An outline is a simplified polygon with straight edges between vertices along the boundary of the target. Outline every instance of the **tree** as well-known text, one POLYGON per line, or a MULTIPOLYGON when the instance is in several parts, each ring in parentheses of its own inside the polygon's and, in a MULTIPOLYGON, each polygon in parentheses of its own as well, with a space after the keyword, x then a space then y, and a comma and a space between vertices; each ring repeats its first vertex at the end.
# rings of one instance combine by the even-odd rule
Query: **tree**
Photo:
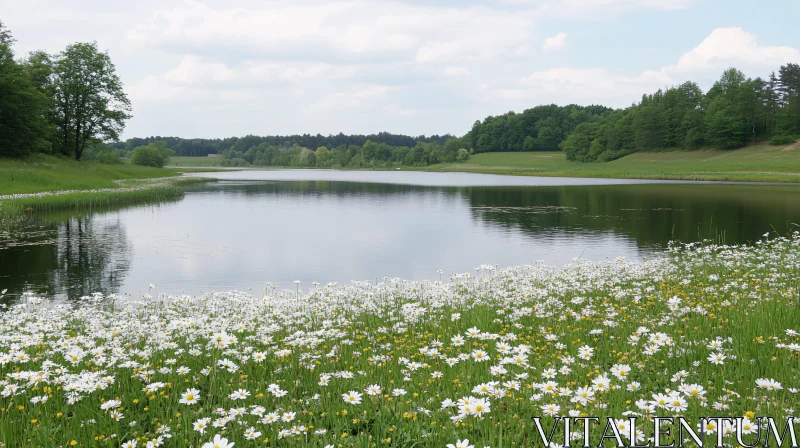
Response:
POLYGON ((330 152, 326 146, 320 146, 315 150, 316 158, 316 166, 325 166, 330 156, 330 152))
POLYGON ((584 162, 596 160, 591 158, 589 154, 591 145, 595 139, 598 130, 600 126, 598 122, 586 122, 577 126, 573 132, 560 144, 560 148, 566 153, 567 160, 584 162))
POLYGON ((131 107, 120 80, 115 71, 115 67, 107 53, 100 53, 95 42, 90 43, 77 43, 69 46, 55 58, 53 65, 52 81, 54 100, 55 122, 58 139, 57 148, 65 154, 71 154, 79 161, 87 144, 94 139, 117 140, 130 114, 131 107))
POLYGON ((705 128, 703 120, 703 112, 700 108, 687 111, 682 120, 681 125, 683 136, 683 140, 682 144, 684 148, 691 149, 696 149, 704 140, 705 132, 705 128))
POLYGON ((174 155, 174 151, 167 148, 165 142, 159 141, 135 148, 132 155, 131 162, 136 165, 156 167, 164 167, 169 161, 171 156, 174 155))
MULTIPOLYGON (((559 151, 558 145, 562 138, 560 132, 556 127, 550 126, 538 126, 538 135, 534 141, 532 150, 537 151, 559 151)), ((547 121, 545 120, 536 124, 538 125, 547 121)))
POLYGON ((464 148, 466 139, 458 138, 449 138, 445 143, 442 148, 443 155, 441 160, 446 163, 451 163, 456 161, 459 153, 459 149, 464 148))
POLYGON ((298 162, 300 166, 309 167, 313 167, 316 162, 316 157, 315 152, 307 148, 302 148, 298 155, 298 162))
POLYGON ((740 147, 747 141, 749 130, 746 121, 743 120, 736 105, 732 99, 722 96, 712 101, 707 110, 705 119, 706 129, 706 141, 718 147, 726 149, 740 147))
POLYGON ((781 109, 778 124, 779 132, 788 135, 800 133, 800 65, 791 63, 780 67, 779 72, 778 79, 781 109))
POLYGON ((752 135, 752 117, 750 111, 755 95, 752 81, 747 79, 743 73, 733 67, 725 71, 722 76, 709 91, 707 96, 710 100, 704 119, 706 127, 706 141, 716 146, 727 149, 743 146, 752 135))
POLYGON ((47 100, 35 87, 24 67, 15 60, 12 48, 14 40, 10 32, 0 23, 0 156, 21 157, 44 148, 47 144, 42 137, 45 133, 46 123, 43 112, 47 100))
POLYGON ((536 147, 536 140, 538 140, 534 137, 529 135, 523 141, 523 151, 527 152, 534 151, 536 147))

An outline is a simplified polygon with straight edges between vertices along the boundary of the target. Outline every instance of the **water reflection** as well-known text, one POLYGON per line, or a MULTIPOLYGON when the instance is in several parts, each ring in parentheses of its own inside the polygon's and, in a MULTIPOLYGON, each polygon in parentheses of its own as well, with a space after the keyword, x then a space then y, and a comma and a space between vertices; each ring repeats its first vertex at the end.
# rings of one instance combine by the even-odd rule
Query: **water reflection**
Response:
POLYGON ((554 228, 561 228, 580 233, 588 230, 613 231, 633 237, 640 247, 662 247, 670 240, 689 242, 709 238, 731 244, 757 241, 766 230, 784 234, 798 228, 796 223, 800 223, 800 188, 794 186, 772 185, 767 186, 745 185, 685 185, 658 185, 518 188, 472 188, 469 195, 475 218, 531 232, 554 228))
POLYGON ((293 280, 324 282, 374 279, 386 276, 416 279, 438 279, 437 271, 464 272, 484 263, 506 266, 540 260, 557 265, 570 262, 573 258, 600 259, 618 257, 640 258, 676 239, 685 242, 722 235, 727 243, 755 241, 766 231, 789 232, 800 219, 800 187, 777 185, 658 184, 525 187, 521 186, 439 187, 381 183, 323 181, 241 182, 211 184, 192 188, 182 201, 157 207, 137 207, 106 211, 85 216, 43 215, 20 233, 0 237, 0 287, 16 294, 30 289, 61 297, 79 297, 96 291, 142 293, 154 282, 160 291, 174 294, 212 289, 259 289, 269 280, 290 287, 293 280))
POLYGON ((0 250, 0 285, 15 295, 25 291, 34 291, 76 298, 98 291, 118 292, 131 265, 131 243, 127 238, 124 221, 118 216, 86 216, 68 219, 56 225, 39 225, 37 229, 22 229, 18 237, 7 238, 0 250))

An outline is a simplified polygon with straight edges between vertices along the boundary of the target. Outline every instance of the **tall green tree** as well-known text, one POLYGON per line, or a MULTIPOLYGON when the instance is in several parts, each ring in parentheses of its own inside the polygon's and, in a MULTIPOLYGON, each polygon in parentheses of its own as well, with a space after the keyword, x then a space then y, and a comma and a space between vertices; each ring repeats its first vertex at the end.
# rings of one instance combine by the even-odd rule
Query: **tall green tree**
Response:
POLYGON ((43 51, 35 51, 30 53, 24 63, 26 69, 33 84, 42 95, 43 99, 43 114, 46 120, 47 124, 42 136, 48 143, 48 152, 52 153, 54 148, 57 143, 56 134, 56 114, 54 98, 55 94, 55 89, 53 83, 53 62, 51 56, 43 51))
POLYGON ((52 73, 52 83, 54 106, 54 117, 57 136, 57 147, 63 153, 72 155, 79 161, 88 143, 96 139, 117 140, 125 125, 125 121, 130 118, 131 105, 123 89, 123 85, 108 54, 98 50, 96 42, 71 44, 54 59, 52 73))
POLYGON ((789 63, 779 68, 778 82, 779 86, 781 110, 778 119, 778 124, 779 132, 783 134, 788 135, 800 133, 800 65, 789 63))
POLYGON ((720 148, 733 148, 743 146, 752 136, 752 117, 750 113, 750 109, 753 98, 752 82, 746 78, 742 72, 734 68, 730 68, 724 72, 719 81, 715 83, 709 91, 707 97, 710 101, 705 115, 706 135, 706 141, 720 148))
POLYGON ((0 21, 0 156, 19 157, 45 149, 46 141, 42 138, 47 124, 44 114, 46 99, 42 93, 36 88, 24 66, 15 60, 12 47, 14 42, 12 35, 0 21))

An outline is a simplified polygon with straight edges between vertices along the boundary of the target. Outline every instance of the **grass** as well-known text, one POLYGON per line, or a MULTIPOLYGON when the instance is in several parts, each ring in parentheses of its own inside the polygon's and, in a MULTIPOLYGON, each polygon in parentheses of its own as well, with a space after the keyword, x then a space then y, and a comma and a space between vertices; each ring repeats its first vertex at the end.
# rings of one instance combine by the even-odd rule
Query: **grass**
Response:
MULTIPOLYGON (((800 232, 789 238, 773 238, 750 247, 688 246, 639 264, 620 261, 574 264, 562 270, 538 266, 520 266, 497 271, 488 266, 441 282, 406 282, 388 279, 380 284, 331 285, 309 291, 278 291, 268 286, 263 297, 235 291, 194 296, 145 296, 139 300, 97 296, 57 307, 31 295, 17 299, 25 304, 0 312, 0 441, 9 447, 114 447, 175 446, 210 447, 213 439, 225 438, 236 446, 319 447, 442 447, 467 438, 474 447, 543 446, 530 418, 552 413, 627 419, 624 415, 685 417, 693 423, 706 416, 786 417, 799 409, 797 367, 800 345, 797 271, 800 267, 800 232)), ((640 427, 651 437, 653 427, 642 417, 640 427)), ((735 445, 735 434, 727 434, 727 446, 735 445)), ((553 426, 553 417, 544 417, 543 427, 553 426)), ((604 427, 592 428, 596 442, 604 427)))
POLYGON ((789 146, 756 145, 734 150, 708 150, 649 152, 636 153, 608 163, 579 163, 567 161, 564 154, 559 152, 535 153, 485 153, 474 155, 465 163, 442 164, 426 167, 427 171, 461 171, 494 174, 579 177, 667 179, 732 181, 800 182, 800 148, 789 146))
POLYGON ((221 161, 225 160, 221 157, 206 157, 172 156, 168 165, 168 167, 222 167, 221 161))
POLYGON ((11 159, 0 159, 0 217, 10 226, 9 221, 30 213, 59 210, 89 210, 114 204, 130 204, 174 200, 183 196, 182 186, 193 183, 210 181, 203 178, 181 178, 178 170, 127 165, 107 165, 90 162, 81 162, 53 156, 37 155, 23 160, 11 159))
POLYGON ((180 174, 178 170, 137 166, 124 164, 118 165, 107 165, 84 161, 78 162, 71 159, 42 155, 35 155, 25 159, 0 159, 0 195, 30 193, 64 190, 84 190, 119 187, 116 181, 127 179, 149 179, 175 176, 180 174))
POLYGON ((30 194, 0 200, 0 219, 7 220, 34 213, 63 210, 88 211, 98 208, 105 208, 112 205, 128 205, 144 203, 163 202, 182 198, 184 194, 183 186, 191 184, 213 181, 213 179, 172 177, 152 180, 148 179, 143 180, 122 182, 118 184, 118 188, 87 191, 73 191, 53 192, 30 194))

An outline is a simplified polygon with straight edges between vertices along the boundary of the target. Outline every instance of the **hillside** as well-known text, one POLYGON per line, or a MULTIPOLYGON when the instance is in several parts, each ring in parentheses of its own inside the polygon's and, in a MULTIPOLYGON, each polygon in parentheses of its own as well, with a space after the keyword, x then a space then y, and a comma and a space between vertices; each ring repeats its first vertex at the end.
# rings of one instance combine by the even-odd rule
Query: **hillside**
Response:
POLYGON ((800 182, 800 145, 796 144, 785 146, 756 145, 734 150, 705 150, 683 151, 645 152, 635 153, 611 162, 603 163, 580 163, 567 161, 564 152, 525 152, 476 154, 464 163, 443 164, 427 167, 428 171, 459 171, 500 174, 550 176, 585 177, 671 179, 733 181, 800 182))

